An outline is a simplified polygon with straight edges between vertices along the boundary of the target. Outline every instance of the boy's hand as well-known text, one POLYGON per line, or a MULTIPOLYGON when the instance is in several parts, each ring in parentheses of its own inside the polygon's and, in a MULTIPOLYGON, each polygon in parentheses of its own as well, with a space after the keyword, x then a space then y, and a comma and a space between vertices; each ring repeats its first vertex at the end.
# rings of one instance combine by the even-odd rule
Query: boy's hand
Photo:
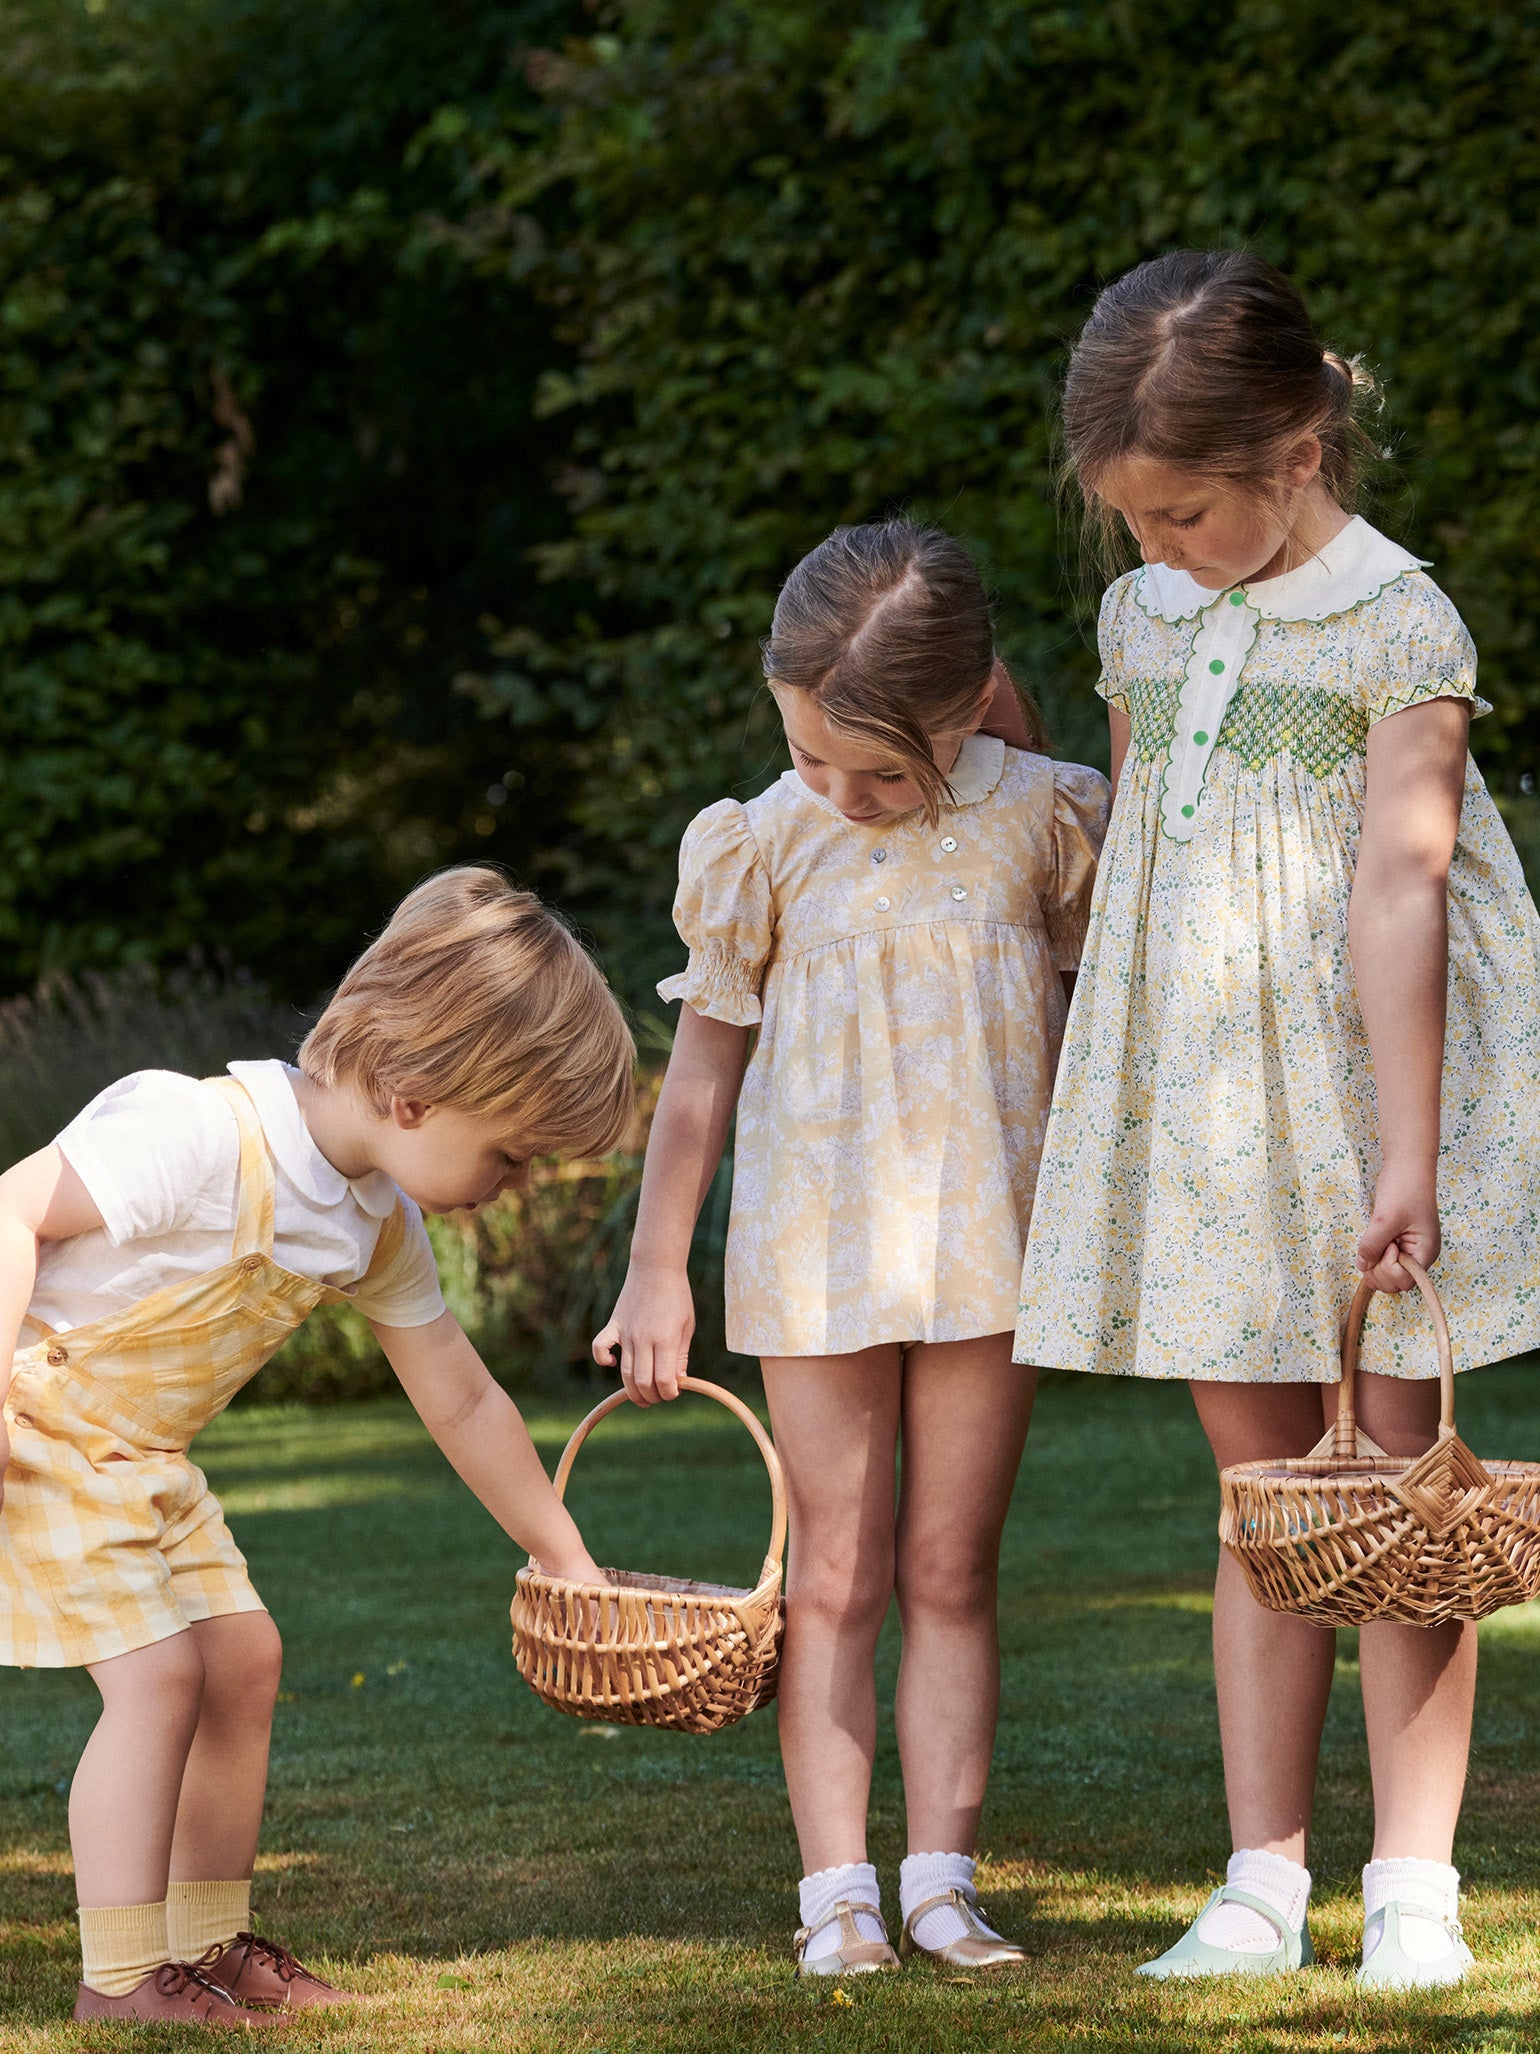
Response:
POLYGON ((687 1372, 689 1347, 696 1319, 687 1275, 683 1270, 632 1265, 610 1321, 592 1343, 593 1359, 602 1367, 615 1368, 615 1349, 619 1348, 619 1366, 627 1393, 636 1404, 647 1406, 658 1400, 673 1400, 679 1393, 679 1378, 687 1372))
POLYGON ((537 1560, 534 1556, 530 1557, 529 1566, 536 1573, 564 1580, 589 1584, 604 1584, 607 1580, 603 1572, 583 1548, 574 1553, 554 1561, 537 1560))
POLYGON ((1357 1248, 1357 1268, 1378 1290, 1392 1293, 1414 1288, 1414 1280, 1398 1259, 1404 1251, 1425 1270, 1431 1269, 1441 1250, 1441 1232, 1434 1176, 1402 1172, 1386 1166, 1377 1182, 1373 1212, 1357 1248))

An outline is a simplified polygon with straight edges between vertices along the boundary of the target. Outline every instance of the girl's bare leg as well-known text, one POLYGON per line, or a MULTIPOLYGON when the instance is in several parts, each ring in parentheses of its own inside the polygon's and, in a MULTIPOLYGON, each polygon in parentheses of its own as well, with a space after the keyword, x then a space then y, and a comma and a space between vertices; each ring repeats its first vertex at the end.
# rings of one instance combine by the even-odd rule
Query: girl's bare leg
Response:
POLYGON ((786 1475, 791 1537, 787 1587, 787 1622, 778 1693, 778 1721, 787 1788, 806 1873, 866 1860, 866 1819, 876 1732, 874 1653, 894 1587, 895 1465, 900 1413, 900 1354, 896 1346, 878 1346, 847 1355, 763 1359, 763 1374, 774 1434, 786 1475))
POLYGON ((202 1657, 204 1678, 201 1712, 184 1769, 171 1851, 170 1876, 178 1881, 237 1881, 253 1873, 264 1802, 273 1711, 280 1679, 282 1646, 276 1625, 265 1611, 202 1620, 189 1629, 202 1657))
MULTIPOLYGON (((1304 1866, 1321 1740, 1334 1665, 1335 1633, 1257 1604, 1236 1561, 1223 1550, 1216 1579, 1213 1626, 1215 1676, 1230 1825, 1234 1848, 1265 1850, 1304 1866)), ((1189 1386, 1218 1467, 1269 1457, 1305 1454, 1322 1435, 1322 1400, 1319 1386, 1196 1382, 1189 1386)))
MULTIPOLYGON (((1443 1864, 1451 1864, 1454 1836, 1464 1792, 1474 1705, 1477 1658, 1476 1625, 1453 1623, 1431 1628, 1377 1621, 1360 1628, 1360 1669, 1375 1807, 1374 1859, 1412 1856, 1443 1864)), ((1359 1416, 1365 1431, 1391 1454, 1420 1454, 1437 1438, 1438 1383, 1366 1375, 1360 1378, 1359 1416)))
MULTIPOLYGON (((1215 1665, 1230 1821, 1235 1846, 1265 1849, 1304 1865, 1322 1729, 1334 1658, 1334 1634, 1257 1605, 1236 1562, 1223 1553, 1216 1585, 1214 1628, 1215 1665)), ((1475 1690, 1476 1632, 1473 1626, 1420 1627, 1381 1622, 1360 1629, 1360 1665, 1376 1812, 1375 1859, 1406 1854, 1448 1864, 1464 1786, 1475 1690)), ((1315 1387, 1198 1383, 1190 1388, 1219 1466, 1308 1450, 1334 1412, 1334 1394, 1315 1387)), ((1429 1447, 1437 1431, 1437 1384, 1363 1375, 1359 1387, 1359 1419, 1366 1432, 1390 1453, 1415 1454, 1429 1447)))
POLYGON ((70 1794, 69 1819, 78 1901, 86 1909, 158 1903, 166 1898, 172 1842, 185 1767, 198 1724, 204 1677, 202 1657, 190 1629, 128 1654, 88 1666, 104 1706, 77 1768, 70 1794))
POLYGON ((1011 1334, 948 1344, 917 1344, 906 1353, 903 1376, 902 1453, 896 1575, 903 1639, 896 1709, 911 1852, 973 1852, 990 1767, 999 1699, 997 1595, 1000 1540, 1031 1416, 1037 1372, 1011 1362, 1011 1334))

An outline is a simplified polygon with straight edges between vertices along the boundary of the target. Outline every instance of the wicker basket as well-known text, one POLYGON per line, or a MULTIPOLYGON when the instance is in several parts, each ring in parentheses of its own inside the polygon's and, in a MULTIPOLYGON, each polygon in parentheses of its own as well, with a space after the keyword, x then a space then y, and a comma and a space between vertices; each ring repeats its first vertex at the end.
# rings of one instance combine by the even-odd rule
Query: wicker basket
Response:
MULTIPOLYGON (((782 1568, 786 1531, 786 1500, 781 1465, 772 1442, 754 1414, 731 1391, 686 1375, 679 1387, 711 1397, 731 1410, 751 1432, 770 1474, 773 1536, 754 1590, 606 1569, 602 1586, 563 1581, 526 1567, 518 1573, 512 1612, 514 1658, 520 1673, 547 1705, 576 1717, 709 1735, 735 1723, 775 1696, 783 1622, 782 1568)), ((599 1420, 628 1400, 624 1391, 609 1396, 579 1424, 562 1454, 553 1485, 563 1497, 576 1453, 599 1420)))
POLYGON ((1455 1432, 1453 1359, 1443 1309, 1428 1276, 1404 1255, 1434 1324, 1441 1388, 1441 1422, 1435 1444, 1419 1457, 1390 1457, 1356 1426, 1353 1395, 1362 1331, 1373 1288, 1361 1282, 1350 1310, 1344 1337, 1336 1425, 1307 1456, 1231 1466, 1221 1473, 1220 1538, 1240 1563, 1256 1598, 1266 1607, 1334 1626, 1386 1619, 1428 1626, 1451 1620, 1472 1621, 1540 1594, 1540 1463, 1478 1460, 1455 1432))

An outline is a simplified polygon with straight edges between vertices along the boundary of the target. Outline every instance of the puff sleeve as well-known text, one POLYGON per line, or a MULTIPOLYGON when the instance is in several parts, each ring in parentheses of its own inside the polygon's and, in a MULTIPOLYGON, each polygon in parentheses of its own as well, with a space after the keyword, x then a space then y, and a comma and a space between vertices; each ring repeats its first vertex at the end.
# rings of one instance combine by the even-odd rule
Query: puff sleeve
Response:
POLYGON ((1044 903, 1044 921, 1056 969, 1074 972, 1080 965, 1099 857, 1107 828, 1111 804, 1111 788, 1105 776, 1090 767, 1066 763, 1054 763, 1053 838, 1055 877, 1044 903))
POLYGON ((1372 659, 1360 690, 1369 725, 1409 707, 1438 698, 1456 698, 1468 702, 1474 717, 1491 711, 1491 705, 1476 694, 1476 652, 1471 636, 1453 602, 1429 577, 1418 572, 1399 579, 1379 601, 1372 659))
POLYGON ((1127 712, 1126 688, 1123 682, 1126 608, 1132 597, 1137 572, 1131 572, 1116 580, 1105 591, 1101 604, 1098 623, 1098 647, 1101 669, 1096 688, 1100 697, 1127 712))
POLYGON ((673 909, 674 924, 690 951, 688 968, 656 986, 663 999, 683 999, 695 1012, 728 1023, 753 1027, 761 1021, 760 989, 773 938, 769 880, 742 803, 724 798, 695 817, 681 844, 679 885, 673 909))

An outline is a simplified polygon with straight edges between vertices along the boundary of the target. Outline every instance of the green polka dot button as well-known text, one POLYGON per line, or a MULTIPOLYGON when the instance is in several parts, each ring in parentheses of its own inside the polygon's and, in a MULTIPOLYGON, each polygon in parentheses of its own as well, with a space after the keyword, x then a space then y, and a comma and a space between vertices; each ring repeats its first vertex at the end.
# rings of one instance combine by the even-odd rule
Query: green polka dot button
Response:
POLYGON ((1186 804, 1181 809, 1182 817, 1189 818, 1193 816, 1195 809, 1192 804, 1186 804))
POLYGON ((1241 605, 1245 603, 1244 594, 1239 590, 1235 590, 1229 595, 1231 604, 1235 606, 1241 605))
POLYGON ((1210 661, 1209 668, 1211 672, 1216 675, 1222 674, 1225 668, 1224 662, 1217 658, 1210 661))
POLYGON ((1209 738, 1206 732, 1202 731, 1197 731, 1194 735, 1194 742, 1199 746, 1203 746, 1207 744, 1209 738))

